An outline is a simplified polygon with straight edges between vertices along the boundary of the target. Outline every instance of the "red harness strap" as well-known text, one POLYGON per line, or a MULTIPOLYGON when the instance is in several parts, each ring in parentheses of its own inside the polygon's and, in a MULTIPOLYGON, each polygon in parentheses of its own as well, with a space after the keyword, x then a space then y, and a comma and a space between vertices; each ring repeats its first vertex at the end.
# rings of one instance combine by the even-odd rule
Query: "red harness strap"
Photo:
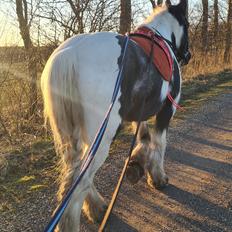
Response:
POLYGON ((170 93, 170 91, 167 96, 169 100, 176 108, 177 109, 184 111, 184 108, 179 105, 173 98, 170 93))
MULTIPOLYGON (((173 68, 173 64, 174 62, 172 56, 168 47, 164 40, 160 36, 155 34, 152 30, 146 27, 140 27, 131 34, 131 39, 137 43, 144 51, 149 57, 151 51, 151 47, 153 47, 153 62, 154 64, 157 68, 162 76, 166 81, 170 82, 172 78, 173 68), (139 37, 139 35, 145 36, 143 37, 139 37)), ((169 100, 176 108, 177 109, 184 110, 173 98, 169 92, 167 96, 169 100)))
POLYGON ((149 57, 150 55, 151 49, 153 46, 153 54, 154 54, 153 58, 153 62, 162 76, 166 81, 170 82, 172 78, 173 68, 173 59, 169 49, 167 45, 163 39, 152 31, 152 30, 146 27, 143 27, 139 28, 131 34, 131 40, 135 41, 144 51, 149 57))

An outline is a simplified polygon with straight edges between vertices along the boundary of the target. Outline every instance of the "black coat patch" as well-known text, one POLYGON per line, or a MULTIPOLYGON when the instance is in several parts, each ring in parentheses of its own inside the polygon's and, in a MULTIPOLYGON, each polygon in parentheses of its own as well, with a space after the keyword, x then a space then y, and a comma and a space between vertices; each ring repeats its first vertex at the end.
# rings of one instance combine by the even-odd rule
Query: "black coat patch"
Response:
POLYGON ((168 8, 169 13, 173 15, 177 20, 181 26, 185 25, 187 22, 185 15, 182 9, 182 8, 177 5, 173 5, 168 8))
POLYGON ((189 24, 185 14, 186 14, 180 5, 173 5, 168 8, 169 13, 178 21, 179 25, 183 27, 183 31, 184 31, 179 48, 177 48, 174 34, 172 34, 172 41, 173 45, 175 48, 177 57, 179 62, 182 61, 183 64, 187 64, 189 61, 191 57, 191 55, 189 51, 189 47, 188 28, 189 24))
MULTIPOLYGON (((149 58, 144 52, 142 48, 141 48, 132 41, 129 41, 128 47, 126 52, 125 61, 122 80, 121 87, 121 95, 119 99, 121 106, 119 113, 123 120, 130 121, 138 121, 141 113, 141 109, 143 101, 145 101, 144 109, 142 113, 142 121, 145 121, 159 112, 163 104, 160 99, 162 85, 163 79, 156 67, 152 63, 150 69, 148 66, 149 62, 149 58)), ((123 47, 125 38, 122 36, 117 36, 118 42, 122 48, 122 53, 118 60, 119 69, 121 66, 121 61, 124 50, 123 47)))
MULTIPOLYGON (((169 124, 170 121, 173 115, 173 113, 172 102, 167 98, 160 112, 157 114, 156 119, 156 130, 160 132, 163 132, 163 130, 168 128, 169 124)), ((174 77, 171 83, 171 91, 170 93, 173 99, 175 99, 178 95, 180 91, 181 86, 180 85, 180 73, 178 65, 176 61, 174 61, 174 68, 173 75, 174 77)))

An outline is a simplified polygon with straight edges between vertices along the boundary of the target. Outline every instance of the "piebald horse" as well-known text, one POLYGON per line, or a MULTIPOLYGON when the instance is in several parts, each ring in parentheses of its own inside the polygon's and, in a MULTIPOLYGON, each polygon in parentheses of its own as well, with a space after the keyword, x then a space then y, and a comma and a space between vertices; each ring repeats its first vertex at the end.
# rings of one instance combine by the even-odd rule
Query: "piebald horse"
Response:
MULTIPOLYGON (((187 64, 190 58, 188 43, 188 23, 186 17, 186 0, 181 0, 178 5, 165 5, 156 7, 153 13, 141 26, 161 35, 167 45, 173 60, 172 78, 170 82, 164 80, 154 64, 147 75, 143 75, 145 68, 150 59, 142 48, 134 41, 130 40, 127 48, 121 86, 118 96, 110 116, 109 122, 102 142, 93 161, 75 191, 58 225, 60 231, 68 232, 79 231, 81 208, 87 216, 93 222, 101 220, 106 208, 104 200, 93 185, 93 179, 95 174, 105 161, 111 144, 119 127, 123 121, 137 122, 139 117, 142 98, 146 99, 144 109, 141 116, 142 122, 136 147, 133 152, 132 160, 127 173, 130 182, 137 182, 143 172, 148 175, 148 183, 157 188, 162 188, 169 182, 164 170, 164 157, 166 145, 166 134, 170 120, 176 111, 176 105, 179 101, 181 92, 181 83, 180 64, 187 64), (146 123, 151 116, 156 116, 154 128, 151 134, 146 123), (167 98, 169 92, 172 96, 174 103, 167 98)), ((100 32, 98 33, 77 35, 67 40, 58 47, 49 58, 42 74, 41 84, 44 103, 45 118, 49 120, 52 131, 57 152, 61 154, 62 166, 61 181, 58 194, 58 200, 61 201, 65 195, 80 171, 80 167, 89 147, 95 136, 109 106, 121 62, 125 36, 112 32, 100 32)))

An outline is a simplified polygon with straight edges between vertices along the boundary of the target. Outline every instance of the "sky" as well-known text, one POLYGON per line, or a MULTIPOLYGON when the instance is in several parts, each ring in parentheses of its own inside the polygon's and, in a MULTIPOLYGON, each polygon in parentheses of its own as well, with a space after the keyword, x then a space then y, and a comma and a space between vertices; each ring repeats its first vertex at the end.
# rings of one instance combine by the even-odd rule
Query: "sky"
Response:
POLYGON ((17 45, 21 43, 21 38, 19 32, 18 27, 15 25, 14 20, 11 19, 11 17, 7 16, 1 12, 0 13, 0 46, 11 45, 17 45))
MULTIPOLYGON (((17 19, 14 7, 15 7, 14 2, 13 0, 7 2, 6 4, 4 0, 0 0, 0 46, 21 46, 22 44, 22 40, 19 32, 17 19)), ((189 0, 190 4, 190 6, 193 6, 193 4, 201 0, 189 0)), ((146 6, 151 10, 152 10, 151 5, 148 0, 143 0, 147 2, 146 6)), ((175 3, 179 1, 178 0, 174 0, 171 2, 175 3)), ((132 4, 134 0, 132 0, 132 4)))

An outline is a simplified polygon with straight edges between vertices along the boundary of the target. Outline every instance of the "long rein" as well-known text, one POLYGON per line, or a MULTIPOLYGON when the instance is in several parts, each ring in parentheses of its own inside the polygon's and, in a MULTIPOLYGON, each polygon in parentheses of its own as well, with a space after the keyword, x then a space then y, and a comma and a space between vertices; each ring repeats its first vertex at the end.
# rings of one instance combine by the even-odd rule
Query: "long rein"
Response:
MULTIPOLYGON (((122 57, 122 61, 117 78, 114 90, 109 108, 105 115, 105 117, 101 125, 86 157, 81 168, 80 173, 76 179, 75 179, 74 183, 61 203, 55 212, 53 216, 44 231, 45 232, 52 232, 55 228, 59 222, 70 200, 73 193, 85 174, 92 161, 95 156, 99 146, 101 142, 108 123, 111 111, 117 98, 118 93, 121 85, 126 53, 128 47, 129 41, 129 35, 126 33, 124 43, 124 51, 122 57)), ((128 157, 126 161, 117 185, 113 194, 112 199, 107 209, 106 213, 98 231, 100 232, 104 231, 108 221, 109 216, 112 211, 114 206, 120 189, 125 176, 126 170, 131 158, 132 152, 134 147, 141 122, 144 107, 145 99, 143 99, 142 105, 137 126, 136 131, 131 144, 128 157)), ((152 43, 150 55, 148 64, 146 72, 149 74, 152 64, 153 56, 153 47, 154 43, 152 43)))
POLYGON ((122 61, 116 81, 111 101, 110 105, 107 112, 106 112, 105 116, 93 142, 90 147, 88 154, 83 162, 79 175, 77 177, 61 203, 58 207, 50 221, 46 227, 44 231, 45 232, 53 232, 58 223, 62 216, 70 200, 73 193, 78 185, 82 179, 87 170, 96 154, 96 153, 101 142, 108 123, 111 111, 117 98, 118 93, 120 88, 122 79, 122 75, 124 68, 124 64, 126 53, 127 48, 129 43, 129 36, 127 35, 125 36, 124 45, 124 51, 122 57, 122 61))
MULTIPOLYGON (((126 171, 132 156, 132 154, 136 141, 140 126, 141 125, 142 117, 144 109, 145 102, 145 98, 143 98, 138 121, 135 134, 134 135, 132 139, 131 145, 129 150, 128 157, 126 160, 122 171, 116 187, 113 194, 109 205, 105 214, 102 222, 98 230, 98 232, 103 232, 107 225, 108 221, 109 218, 117 199, 117 197, 121 188, 123 181, 125 177, 126 171)), ((147 75, 149 75, 151 66, 152 66, 153 60, 153 49, 154 43, 152 43, 149 59, 146 70, 147 75)), ((126 36, 130 37, 127 35, 126 35, 126 36)))
MULTIPOLYGON (((115 204, 125 176, 128 165, 131 159, 133 149, 135 145, 137 137, 141 122, 145 103, 145 99, 143 99, 142 104, 140 109, 140 113, 138 122, 135 134, 134 135, 131 144, 128 155, 128 157, 126 160, 122 171, 116 187, 113 194, 109 205, 105 214, 102 222, 98 230, 98 232, 103 232, 106 227, 111 213, 115 204)), ((146 70, 148 76, 150 72, 150 70, 151 66, 152 67, 154 51, 153 49, 155 41, 153 37, 148 37, 148 36, 135 33, 131 33, 130 36, 139 36, 147 39, 151 41, 152 42, 151 49, 149 57, 149 61, 146 70)), ((170 93, 170 91, 167 96, 168 98, 176 108, 180 109, 184 109, 178 105, 172 97, 170 93)), ((166 39, 158 32, 158 35, 162 38, 168 43, 170 48, 172 49, 175 55, 174 50, 172 46, 170 41, 166 39)), ((125 36, 129 37, 128 35, 125 36)))

